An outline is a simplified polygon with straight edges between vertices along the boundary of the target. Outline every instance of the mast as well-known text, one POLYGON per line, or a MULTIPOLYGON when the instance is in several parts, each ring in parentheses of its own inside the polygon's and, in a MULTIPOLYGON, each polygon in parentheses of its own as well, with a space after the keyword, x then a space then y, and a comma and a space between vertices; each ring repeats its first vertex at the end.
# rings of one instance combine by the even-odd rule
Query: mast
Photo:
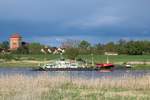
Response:
POLYGON ((93 53, 91 55, 92 60, 91 58, 92 62, 92 66, 94 66, 94 62, 93 53))
POLYGON ((107 54, 107 64, 109 64, 109 59, 107 54))

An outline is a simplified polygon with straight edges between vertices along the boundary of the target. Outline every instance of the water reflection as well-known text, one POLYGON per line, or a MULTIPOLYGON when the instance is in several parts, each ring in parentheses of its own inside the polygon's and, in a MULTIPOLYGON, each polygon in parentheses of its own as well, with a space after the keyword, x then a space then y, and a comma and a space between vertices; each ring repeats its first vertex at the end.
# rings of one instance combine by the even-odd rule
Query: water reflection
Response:
POLYGON ((18 74, 20 75, 24 75, 36 77, 36 76, 44 74, 48 74, 51 77, 57 76, 61 76, 73 78, 81 78, 88 79, 101 78, 103 77, 108 78, 112 78, 127 77, 140 77, 144 75, 150 75, 150 70, 115 70, 111 72, 107 72, 91 71, 46 71, 48 72, 44 71, 33 71, 32 68, 0 68, 0 76, 3 76, 8 75, 6 76, 12 75, 10 76, 18 74))

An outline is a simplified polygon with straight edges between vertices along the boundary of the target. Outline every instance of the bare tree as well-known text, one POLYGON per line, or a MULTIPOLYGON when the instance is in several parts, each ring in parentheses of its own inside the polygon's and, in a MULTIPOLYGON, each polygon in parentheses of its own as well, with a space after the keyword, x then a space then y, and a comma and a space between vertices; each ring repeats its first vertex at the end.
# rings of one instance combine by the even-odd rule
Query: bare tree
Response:
POLYGON ((66 40, 61 43, 61 47, 64 48, 77 48, 79 45, 80 41, 79 40, 75 40, 70 39, 66 40))

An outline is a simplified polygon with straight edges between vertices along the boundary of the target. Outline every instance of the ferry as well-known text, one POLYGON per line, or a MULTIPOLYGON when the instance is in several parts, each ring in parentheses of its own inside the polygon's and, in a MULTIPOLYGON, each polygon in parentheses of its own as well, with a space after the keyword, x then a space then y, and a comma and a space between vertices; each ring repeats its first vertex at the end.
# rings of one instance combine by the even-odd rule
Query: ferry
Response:
POLYGON ((107 63, 98 64, 94 65, 94 61, 92 61, 92 66, 90 67, 89 65, 87 68, 86 64, 80 63, 76 61, 73 61, 61 59, 61 60, 56 61, 49 63, 45 64, 42 66, 40 66, 40 68, 34 70, 41 71, 95 71, 106 72, 111 71, 114 66, 113 64, 109 63, 108 59, 107 58, 107 63))
POLYGON ((94 71, 99 70, 101 69, 96 67, 95 68, 93 67, 87 67, 83 64, 79 64, 79 62, 74 61, 60 60, 58 61, 53 62, 46 64, 45 63, 42 67, 41 65, 40 68, 35 70, 40 71, 93 71, 96 70, 94 71))

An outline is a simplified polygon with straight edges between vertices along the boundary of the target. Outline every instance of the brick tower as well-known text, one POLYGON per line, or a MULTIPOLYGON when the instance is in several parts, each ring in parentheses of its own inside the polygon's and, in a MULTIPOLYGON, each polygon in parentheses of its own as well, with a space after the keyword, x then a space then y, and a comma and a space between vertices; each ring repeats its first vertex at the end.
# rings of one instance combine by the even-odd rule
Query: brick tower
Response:
POLYGON ((18 34, 20 33, 17 33, 13 34, 10 38, 10 50, 14 50, 18 49, 21 45, 22 41, 22 37, 18 34))

